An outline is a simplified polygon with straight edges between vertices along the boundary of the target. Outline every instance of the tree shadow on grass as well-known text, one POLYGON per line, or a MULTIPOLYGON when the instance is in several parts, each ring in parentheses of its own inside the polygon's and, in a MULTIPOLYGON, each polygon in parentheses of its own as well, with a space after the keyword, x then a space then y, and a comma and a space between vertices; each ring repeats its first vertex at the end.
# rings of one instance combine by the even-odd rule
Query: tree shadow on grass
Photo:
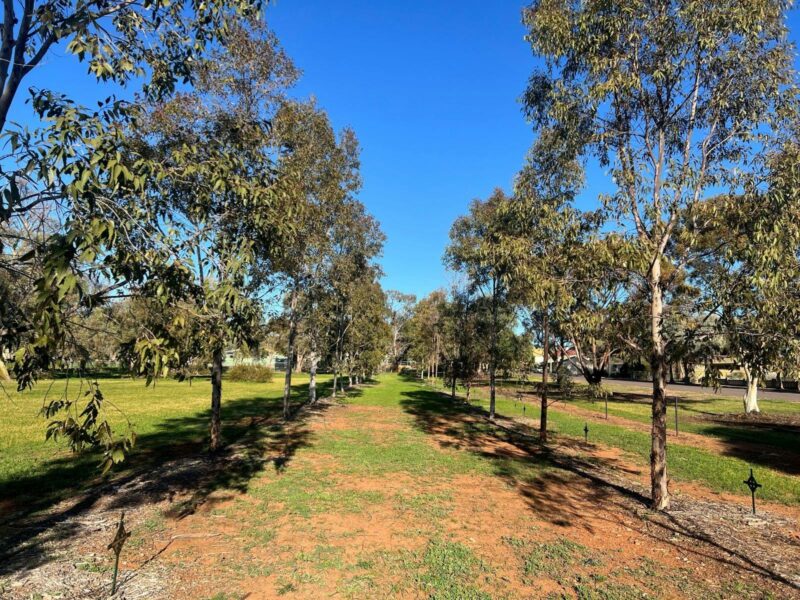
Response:
MULTIPOLYGON (((540 517, 558 526, 579 526, 592 533, 593 527, 586 515, 596 511, 598 506, 615 500, 610 486, 588 486, 575 475, 578 466, 561 457, 554 456, 550 449, 513 430, 493 425, 486 420, 488 414, 482 409, 448 397, 436 391, 416 390, 403 393, 401 404, 405 410, 415 418, 415 427, 434 437, 441 447, 470 452, 490 462, 494 473, 519 493, 530 509, 540 517)), ((641 502, 645 499, 625 489, 625 493, 635 495, 641 502)))
MULTIPOLYGON (((90 454, 59 458, 44 464, 28 477, 0 483, 0 499, 11 499, 13 509, 0 520, 0 575, 10 574, 21 568, 31 568, 48 560, 48 546, 77 534, 84 527, 91 510, 120 511, 167 500, 173 504, 165 516, 178 519, 194 512, 200 505, 212 505, 247 489, 251 479, 271 465, 277 472, 287 469, 296 451, 313 443, 309 419, 331 405, 326 402, 301 406, 307 397, 308 383, 292 387, 293 418, 287 421, 282 419, 282 395, 256 396, 224 400, 222 412, 224 448, 213 456, 208 453, 207 444, 210 410, 204 410, 192 415, 164 419, 155 431, 138 437, 135 450, 116 472, 104 477, 98 476, 98 456, 90 454)), ((329 382, 318 384, 318 397, 328 396, 331 390, 329 382)))
MULTIPOLYGON (((777 415, 761 415, 749 418, 743 415, 714 413, 704 409, 703 404, 713 402, 714 400, 687 398, 678 395, 678 406, 680 410, 697 415, 688 419, 693 425, 700 424, 703 430, 690 432, 696 435, 706 436, 722 445, 721 454, 742 460, 746 462, 767 467, 786 474, 795 476, 800 475, 800 452, 798 452, 798 440, 800 440, 800 424, 796 423, 793 418, 777 415)), ((650 403, 650 397, 645 395, 615 392, 613 399, 615 406, 628 404, 641 405, 650 403)), ((668 419, 672 419, 673 396, 670 400, 668 419)), ((598 405, 602 406, 602 400, 597 400, 598 405)), ((619 417, 626 418, 626 414, 619 417)))
POLYGON ((624 477, 623 468, 616 460, 599 457, 576 456, 575 452, 592 448, 579 440, 559 438, 557 446, 545 446, 536 441, 534 432, 525 424, 504 419, 494 425, 488 422, 488 413, 482 409, 435 391, 418 390, 404 393, 405 398, 401 402, 405 410, 414 416, 416 428, 435 437, 441 446, 469 451, 492 461, 493 471, 519 493, 537 516, 559 526, 579 526, 592 533, 591 518, 620 523, 623 514, 636 520, 625 523, 639 523, 639 533, 704 559, 711 559, 749 572, 796 589, 800 588, 756 553, 757 560, 735 543, 730 544, 714 535, 721 506, 712 511, 711 520, 698 517, 684 506, 683 514, 651 513, 645 509, 650 500, 641 486, 624 477), (642 512, 648 515, 646 522, 642 522, 642 512))

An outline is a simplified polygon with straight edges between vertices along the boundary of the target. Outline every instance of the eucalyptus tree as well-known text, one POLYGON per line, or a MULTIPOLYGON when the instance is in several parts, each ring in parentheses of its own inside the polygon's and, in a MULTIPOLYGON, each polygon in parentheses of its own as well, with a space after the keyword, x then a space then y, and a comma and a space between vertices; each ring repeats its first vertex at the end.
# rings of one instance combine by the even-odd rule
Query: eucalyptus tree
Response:
POLYGON ((515 217, 510 209, 511 199, 500 189, 496 189, 486 201, 475 200, 471 203, 469 214, 456 219, 450 230, 450 243, 445 252, 445 262, 449 268, 464 273, 467 278, 470 291, 486 298, 490 304, 491 324, 489 335, 489 353, 490 418, 495 419, 496 385, 496 374, 498 359, 498 338, 501 327, 501 312, 509 305, 509 283, 511 275, 516 267, 516 246, 518 241, 514 234, 512 224, 515 217))
POLYGON ((485 332, 489 329, 485 325, 489 320, 481 309, 481 303, 464 287, 459 286, 452 289, 442 310, 442 333, 444 354, 448 358, 451 390, 451 397, 456 398, 456 387, 459 379, 466 390, 466 396, 469 401, 473 384, 480 371, 481 364, 486 361, 487 348, 485 332))
POLYGON ((422 376, 427 376, 430 380, 438 376, 438 368, 443 352, 444 344, 443 337, 444 315, 446 308, 446 293, 442 290, 435 290, 425 297, 419 300, 414 307, 414 311, 408 323, 408 334, 411 344, 410 355, 418 366, 422 376))
MULTIPOLYGON (((285 249, 277 265, 283 274, 286 299, 287 335, 286 366, 283 401, 284 418, 288 418, 292 370, 295 359, 298 330, 305 315, 300 309, 314 310, 314 294, 330 258, 331 232, 337 218, 348 217, 344 205, 360 188, 360 177, 358 171, 358 143, 352 131, 346 130, 338 137, 331 126, 327 115, 312 102, 287 102, 278 111, 272 125, 277 147, 284 150, 278 160, 278 169, 298 174, 289 193, 297 206, 302 206, 304 210, 296 212, 293 225, 295 232, 293 243, 285 249), (301 293, 305 295, 306 302, 298 304, 301 293)), ((312 334, 308 339, 311 343, 312 361, 318 360, 318 349, 313 345, 317 338, 312 334)))
POLYGON ((409 322, 413 314, 416 301, 416 296, 412 294, 406 294, 396 290, 387 290, 387 296, 389 307, 388 323, 392 334, 392 342, 389 352, 390 369, 394 371, 398 371, 400 363, 410 344, 407 328, 409 322))
POLYGON ((388 306, 386 295, 377 279, 360 281, 353 291, 351 324, 345 344, 345 353, 349 379, 357 384, 376 373, 385 360, 391 338, 391 331, 387 322, 388 306))
MULTIPOLYGON (((211 359, 211 400, 210 447, 213 452, 221 446, 222 367, 225 347, 251 344, 263 318, 262 296, 272 283, 277 262, 294 242, 294 223, 305 206, 290 194, 299 175, 274 160, 283 149, 276 146, 272 123, 285 97, 285 90, 296 80, 296 70, 271 33, 261 23, 241 21, 229 29, 225 47, 217 49, 206 62, 198 63, 195 90, 153 106, 143 128, 133 142, 159 162, 159 179, 151 192, 164 198, 168 209, 162 217, 164 230, 168 231, 175 259, 191 276, 181 302, 171 303, 183 313, 175 319, 177 326, 192 323, 198 328, 204 351, 211 359)), ((178 365, 177 355, 164 362, 160 350, 170 336, 169 330, 139 337, 135 345, 141 370, 152 377, 178 365)))
MULTIPOLYGON (((627 299, 629 288, 625 272, 617 269, 609 250, 610 240, 608 236, 598 237, 592 236, 588 239, 578 240, 570 266, 571 279, 567 290, 570 296, 570 306, 556 326, 575 351, 579 367, 584 378, 590 387, 590 393, 601 394, 602 378, 608 374, 612 359, 620 355, 625 349, 624 331, 629 314, 627 299)), ((597 229, 592 226, 590 232, 597 229)))
POLYGON ((707 250, 702 263, 692 272, 701 291, 705 310, 712 316, 716 331, 724 337, 728 351, 744 371, 748 385, 743 400, 745 414, 758 412, 758 383, 771 371, 800 363, 800 192, 800 176, 797 165, 800 158, 800 147, 795 143, 788 143, 770 158, 767 189, 713 198, 696 207, 693 233, 707 250))
POLYGON ((513 254, 510 291, 512 299, 526 314, 524 321, 528 329, 539 334, 543 350, 540 422, 540 439, 547 441, 549 365, 551 354, 551 340, 557 325, 575 302, 571 292, 575 287, 575 264, 586 259, 577 248, 591 219, 582 219, 572 204, 576 189, 582 181, 580 169, 568 147, 560 140, 543 133, 531 148, 525 165, 517 177, 514 202, 507 207, 508 235, 514 236, 515 242, 509 245, 513 254))
POLYGON ((144 78, 144 90, 150 97, 160 97, 174 90, 176 85, 192 79, 191 63, 201 57, 205 46, 220 40, 232 12, 242 16, 254 16, 263 3, 243 0, 224 0, 219 2, 197 3, 186 0, 168 1, 92 0, 87 1, 31 0, 21 3, 3 0, 4 12, 0 36, 0 132, 5 133, 8 116, 13 106, 20 102, 17 96, 24 79, 42 62, 61 52, 60 45, 65 44, 67 53, 86 64, 87 71, 99 81, 125 85, 131 81, 144 78))
MULTIPOLYGON (((156 176, 157 165, 126 146, 127 131, 136 127, 137 104, 108 96, 107 83, 128 90, 138 88, 146 99, 163 99, 173 94, 178 85, 193 84, 193 66, 224 39, 231 18, 255 16, 261 4, 247 0, 225 0, 210 3, 176 2, 30 0, 22 3, 6 0, 0 34, 0 134, 6 139, 6 152, 2 157, 0 215, 0 268, 14 278, 25 278, 34 291, 23 311, 6 311, 0 333, 0 352, 14 355, 11 367, 20 388, 33 386, 40 372, 60 364, 67 352, 78 314, 85 314, 119 294, 130 294, 135 289, 148 293, 161 289, 162 294, 186 281, 185 273, 172 262, 159 231, 160 202, 146 191, 156 176), (37 66, 60 55, 65 48, 69 59, 83 62, 97 83, 98 108, 89 109, 74 102, 59 89, 31 89, 23 94, 25 80, 37 66), (56 224, 43 235, 32 226, 42 212, 56 224), (32 233, 23 240, 5 235, 9 230, 32 233), (35 124, 24 128, 9 120, 15 116, 35 124)), ((106 447, 105 466, 120 458, 133 439, 116 439, 101 414, 104 399, 95 381, 90 387, 93 392, 77 401, 64 396, 48 401, 43 412, 53 419, 47 435, 64 435, 73 449, 98 444, 106 447)), ((15 300, 5 294, 0 305, 15 300)))
POLYGON ((325 301, 330 323, 327 351, 334 372, 333 388, 334 396, 342 385, 342 374, 350 369, 350 358, 347 354, 348 339, 354 326, 360 287, 369 285, 378 280, 381 272, 375 261, 381 254, 385 237, 378 222, 366 211, 362 203, 352 199, 343 205, 342 211, 329 233, 331 243, 329 268, 326 275, 329 285, 325 301))
POLYGON ((610 171, 616 192, 602 198, 607 208, 618 217, 623 227, 631 226, 629 269, 644 281, 648 291, 651 364, 653 373, 651 476, 652 507, 660 510, 669 506, 666 454, 666 409, 667 343, 663 330, 665 265, 677 267, 692 260, 695 247, 690 238, 680 245, 672 243, 683 216, 711 190, 743 188, 759 164, 758 155, 770 148, 772 136, 783 127, 782 119, 794 114, 793 50, 787 35, 786 19, 789 2, 782 0, 757 0, 715 3, 671 0, 644 2, 633 0, 610 3, 599 0, 535 0, 523 14, 533 52, 544 60, 544 68, 532 75, 524 98, 528 116, 542 130, 554 132, 557 139, 567 140, 575 155, 593 156, 610 171))

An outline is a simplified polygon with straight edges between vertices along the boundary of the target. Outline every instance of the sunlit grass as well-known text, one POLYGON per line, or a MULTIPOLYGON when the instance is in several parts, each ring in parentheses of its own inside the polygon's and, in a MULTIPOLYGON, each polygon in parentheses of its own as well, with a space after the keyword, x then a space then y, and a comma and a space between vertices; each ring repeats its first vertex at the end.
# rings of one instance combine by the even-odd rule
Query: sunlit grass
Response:
MULTIPOLYGON (((85 389, 75 380, 60 379, 40 382, 33 389, 20 394, 6 384, 0 403, 0 498, 30 491, 38 494, 57 493, 61 488, 97 478, 98 456, 90 451, 74 456, 64 443, 45 440, 46 419, 39 414, 44 401, 62 396, 73 399, 79 398, 85 389)), ((137 436, 137 445, 128 459, 116 472, 136 467, 140 453, 162 451, 168 454, 183 445, 201 451, 207 439, 211 387, 208 378, 196 378, 191 382, 162 379, 147 387, 143 379, 110 378, 98 380, 105 399, 105 414, 115 431, 126 432, 129 421, 137 436)), ((223 438, 232 441, 241 432, 242 419, 261 416, 275 409, 282 396, 283 380, 276 376, 271 383, 254 383, 223 381, 223 438)), ((293 377, 293 403, 304 402, 309 377, 304 373, 293 377)), ((329 381, 330 377, 320 376, 321 385, 329 381)))
MULTIPOLYGON (((680 480, 697 482, 708 486, 711 490, 749 496, 750 492, 742 482, 748 477, 751 466, 755 468, 758 480, 764 485, 758 492, 760 498, 791 505, 800 504, 800 478, 785 474, 776 469, 731 456, 727 456, 682 444, 680 439, 671 438, 668 445, 668 466, 670 477, 680 480)), ((645 467, 648 463, 651 445, 650 433, 639 431, 595 420, 590 423, 590 441, 619 448, 628 454, 631 460, 645 467)), ((560 411, 558 402, 550 407, 548 415, 548 428, 557 434, 583 439, 586 419, 560 411)), ((504 397, 497 397, 497 413, 510 417, 539 419, 539 408, 535 403, 527 402, 523 403, 504 397)), ((488 410, 488 402, 483 391, 473 392, 474 403, 488 410)), ((603 403, 598 401, 598 410, 603 403)))

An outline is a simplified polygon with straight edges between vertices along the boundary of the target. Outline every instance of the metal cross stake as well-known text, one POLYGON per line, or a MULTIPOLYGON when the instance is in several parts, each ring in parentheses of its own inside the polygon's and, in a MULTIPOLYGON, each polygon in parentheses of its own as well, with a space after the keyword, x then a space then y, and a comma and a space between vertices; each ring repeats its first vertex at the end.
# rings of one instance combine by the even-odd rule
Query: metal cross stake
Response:
POLYGON ((107 548, 115 553, 115 560, 112 583, 111 595, 115 595, 117 579, 118 572, 119 558, 124 544, 131 535, 131 533, 125 530, 124 523, 124 510, 120 516, 119 522, 114 539, 112 541, 107 548))
POLYGON ((585 441, 588 442, 588 431, 589 433, 588 423, 585 423, 584 431, 585 437, 585 441))
POLYGON ((750 471, 750 475, 748 479, 743 482, 750 488, 752 499, 752 511, 754 515, 756 514, 755 495, 756 490, 762 487, 762 484, 759 484, 756 480, 753 473, 753 469, 751 467, 750 471))

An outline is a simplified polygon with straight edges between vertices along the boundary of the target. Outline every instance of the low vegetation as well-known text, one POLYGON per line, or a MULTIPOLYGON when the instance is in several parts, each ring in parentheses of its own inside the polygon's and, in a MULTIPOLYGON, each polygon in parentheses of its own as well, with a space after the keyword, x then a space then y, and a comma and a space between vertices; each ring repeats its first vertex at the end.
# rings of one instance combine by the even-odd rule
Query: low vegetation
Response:
POLYGON ((240 382, 247 382, 268 383, 272 381, 274 376, 274 370, 268 366, 255 365, 240 364, 230 367, 225 373, 224 378, 231 381, 240 382))

